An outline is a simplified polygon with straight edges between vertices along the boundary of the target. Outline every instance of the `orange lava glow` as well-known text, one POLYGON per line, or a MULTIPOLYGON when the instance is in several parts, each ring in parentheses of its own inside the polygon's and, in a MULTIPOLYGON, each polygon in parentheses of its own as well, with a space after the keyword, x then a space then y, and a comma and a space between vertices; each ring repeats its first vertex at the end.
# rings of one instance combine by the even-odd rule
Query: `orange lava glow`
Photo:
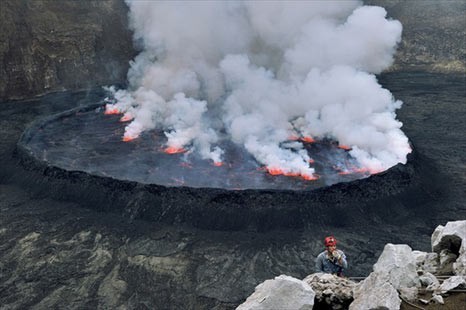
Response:
POLYGON ((351 147, 350 147, 346 145, 339 145, 338 148, 345 150, 351 150, 351 147))
POLYGON ((131 114, 127 113, 126 113, 120 118, 120 122, 127 122, 132 120, 133 118, 133 116, 131 114))
POLYGON ((337 174, 341 175, 349 175, 353 173, 352 171, 342 171, 337 174))
POLYGON ((125 135, 124 137, 123 135, 122 141, 127 142, 129 142, 136 139, 138 137, 134 137, 125 135))
POLYGON ((165 153, 170 154, 176 154, 185 152, 187 151, 183 148, 177 147, 170 147, 170 146, 164 149, 164 151, 165 153))
POLYGON ((213 162, 213 165, 217 167, 219 167, 223 166, 223 162, 213 162))
POLYGON ((110 107, 106 107, 106 109, 104 113, 106 115, 108 115, 121 114, 120 110, 116 108, 110 107))
POLYGON ((300 139, 303 142, 310 143, 314 143, 315 141, 316 140, 309 136, 305 136, 300 139))
POLYGON ((267 172, 272 175, 282 175, 283 173, 283 171, 281 169, 277 168, 270 167, 266 167, 267 172))
POLYGON ((309 181, 318 179, 318 177, 314 175, 307 175, 298 173, 290 172, 286 172, 279 168, 275 167, 267 167, 264 169, 266 169, 268 173, 275 176, 278 175, 282 175, 290 177, 300 177, 304 179, 305 180, 309 180, 309 181))
POLYGON ((315 160, 311 158, 308 160, 308 163, 313 164, 315 163, 315 160))
POLYGON ((304 180, 311 181, 318 180, 319 178, 319 176, 315 175, 301 175, 301 176, 304 180))

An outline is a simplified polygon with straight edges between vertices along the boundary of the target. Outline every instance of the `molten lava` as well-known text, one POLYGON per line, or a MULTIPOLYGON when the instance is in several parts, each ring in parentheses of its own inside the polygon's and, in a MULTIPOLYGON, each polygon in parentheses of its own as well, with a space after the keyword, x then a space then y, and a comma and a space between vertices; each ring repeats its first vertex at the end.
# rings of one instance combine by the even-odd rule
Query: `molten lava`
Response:
POLYGON ((280 168, 274 167, 265 167, 265 170, 271 175, 278 176, 276 175, 281 175, 289 177, 301 177, 302 179, 310 181, 319 179, 318 178, 318 176, 314 175, 303 174, 294 172, 289 172, 285 171, 280 168))
POLYGON ((282 175, 283 173, 283 171, 281 169, 277 168, 270 167, 266 167, 267 172, 272 175, 282 175))
POLYGON ((129 135, 124 135, 122 139, 122 141, 127 142, 129 142, 137 138, 138 137, 127 136, 129 135))
POLYGON ((185 151, 187 150, 181 147, 177 147, 169 146, 170 147, 166 147, 163 151, 168 154, 175 154, 187 152, 185 151))
POLYGON ((338 145, 338 148, 345 150, 351 150, 352 148, 346 145, 338 145))
POLYGON ((316 140, 309 136, 305 136, 300 139, 302 142, 309 143, 314 143, 315 141, 316 140))
POLYGON ((108 103, 105 108, 105 110, 104 114, 108 115, 121 114, 122 112, 117 108, 112 105, 108 105, 108 103))
POLYGON ((129 113, 128 112, 126 113, 120 118, 120 122, 127 122, 133 120, 134 117, 129 113))
POLYGON ((217 167, 219 167, 223 166, 224 163, 222 162, 213 162, 213 165, 217 167))
POLYGON ((341 175, 360 174, 368 174, 370 175, 382 172, 375 169, 371 169, 366 167, 361 167, 349 166, 351 167, 344 168, 344 170, 340 169, 342 168, 335 167, 335 169, 339 171, 338 174, 341 175))
POLYGON ((302 174, 301 176, 304 180, 311 181, 318 180, 319 178, 319 176, 314 174, 312 175, 308 175, 302 174))

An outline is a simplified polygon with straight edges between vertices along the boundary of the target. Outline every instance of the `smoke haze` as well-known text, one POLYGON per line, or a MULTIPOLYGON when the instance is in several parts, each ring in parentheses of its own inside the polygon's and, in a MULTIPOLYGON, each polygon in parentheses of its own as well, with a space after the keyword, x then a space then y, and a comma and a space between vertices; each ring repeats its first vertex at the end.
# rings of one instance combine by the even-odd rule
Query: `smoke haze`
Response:
POLYGON ((301 142, 283 143, 294 137, 329 138, 351 148, 350 153, 361 166, 373 172, 382 171, 398 163, 405 163, 407 154, 411 151, 407 137, 403 133, 395 112, 402 104, 378 84, 375 75, 391 65, 397 44, 401 39, 402 25, 397 21, 387 19, 385 8, 364 5, 359 1, 288 1, 280 2, 250 1, 246 2, 214 1, 163 2, 159 1, 127 1, 135 40, 142 42, 144 49, 132 62, 128 77, 130 85, 128 90, 113 90, 116 103, 113 107, 132 119, 125 131, 125 140, 135 139, 143 131, 156 128, 164 131, 167 138, 167 147, 189 149, 217 163, 222 161, 223 151, 215 144, 225 135, 251 153, 257 161, 268 167, 277 168, 288 174, 312 177, 315 171, 309 164, 310 159, 301 142))

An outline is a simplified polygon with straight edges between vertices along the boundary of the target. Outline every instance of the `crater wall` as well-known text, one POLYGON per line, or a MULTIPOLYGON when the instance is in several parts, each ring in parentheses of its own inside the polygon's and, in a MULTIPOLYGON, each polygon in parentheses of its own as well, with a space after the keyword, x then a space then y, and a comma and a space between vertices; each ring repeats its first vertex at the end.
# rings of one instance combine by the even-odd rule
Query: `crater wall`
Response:
MULTIPOLYGON (((132 41, 132 34, 128 27, 127 15, 129 10, 123 0, 71 1, 37 0, 33 1, 10 0, 0 2, 0 82, 0 101, 28 98, 54 91, 83 89, 98 85, 125 83, 129 61, 137 54, 132 41)), ((382 6, 386 8, 390 17, 400 20, 403 25, 403 38, 397 53, 395 63, 389 71, 424 71, 450 73, 457 72, 466 72, 466 46, 465 42, 466 30, 466 2, 462 0, 439 1, 435 0, 412 1, 394 0, 366 0, 365 4, 382 6)))

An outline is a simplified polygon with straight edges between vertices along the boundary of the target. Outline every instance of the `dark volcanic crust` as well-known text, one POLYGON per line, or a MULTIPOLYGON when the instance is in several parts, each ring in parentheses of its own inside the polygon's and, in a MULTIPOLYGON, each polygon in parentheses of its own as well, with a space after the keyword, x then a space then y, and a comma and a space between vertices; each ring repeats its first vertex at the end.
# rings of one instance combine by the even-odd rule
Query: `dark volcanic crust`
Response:
POLYGON ((418 188, 418 179, 416 175, 416 153, 409 154, 407 164, 399 164, 381 173, 359 180, 306 191, 298 190, 233 190, 213 188, 169 187, 155 184, 146 184, 94 175, 80 171, 70 171, 52 165, 36 157, 28 145, 33 134, 46 124, 59 118, 74 113, 87 111, 102 106, 100 102, 37 120, 26 129, 17 144, 16 155, 26 169, 36 171, 42 179, 41 189, 46 190, 64 200, 78 201, 90 208, 108 212, 118 212, 131 219, 139 218, 173 224, 184 223, 207 229, 232 230, 250 229, 263 231, 275 228, 304 228, 315 224, 322 225, 342 226, 358 224, 365 218, 380 218, 386 221, 395 221, 401 211, 406 217, 406 209, 413 199, 420 203, 423 198, 418 188))

